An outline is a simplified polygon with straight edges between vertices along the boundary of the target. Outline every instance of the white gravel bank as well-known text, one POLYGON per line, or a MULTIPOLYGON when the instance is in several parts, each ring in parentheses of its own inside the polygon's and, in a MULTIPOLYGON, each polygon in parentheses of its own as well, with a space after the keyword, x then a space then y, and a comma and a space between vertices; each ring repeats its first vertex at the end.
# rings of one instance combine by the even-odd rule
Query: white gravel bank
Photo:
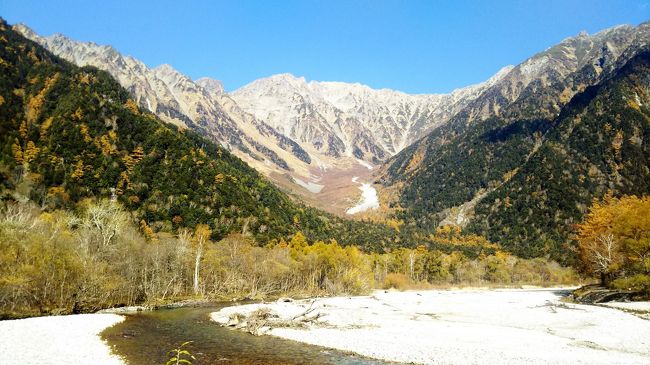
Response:
POLYGON ((0 364, 41 365, 88 364, 119 365, 125 364, 121 358, 111 353, 110 349, 101 339, 98 334, 105 329, 121 321, 125 318, 114 314, 83 314, 79 315, 42 317, 14 320, 0 321, 0 364))
MULTIPOLYGON (((427 364, 650 364, 650 322, 616 309, 593 306, 561 303, 557 292, 552 290, 452 290, 446 291, 396 292, 376 292, 370 297, 346 297, 319 299, 316 305, 318 309, 311 314, 322 313, 321 320, 331 326, 311 325, 308 330, 300 329, 278 328, 270 330, 271 335, 317 345, 355 352, 362 355, 392 361, 427 364)), ((305 300, 289 303, 254 304, 226 308, 211 315, 214 321, 224 324, 232 313, 248 313, 261 307, 268 307, 283 318, 290 318, 305 311, 309 304, 305 300)))
POLYGON ((601 305, 609 307, 637 311, 642 312, 646 312, 650 313, 650 302, 611 302, 609 303, 604 303, 601 305))

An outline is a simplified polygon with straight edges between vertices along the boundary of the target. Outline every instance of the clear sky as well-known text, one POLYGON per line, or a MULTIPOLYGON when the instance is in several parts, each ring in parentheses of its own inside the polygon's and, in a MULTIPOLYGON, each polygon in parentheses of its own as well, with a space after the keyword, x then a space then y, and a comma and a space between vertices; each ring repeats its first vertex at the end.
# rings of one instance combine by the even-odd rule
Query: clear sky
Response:
POLYGON ((507 64, 516 64, 558 42, 583 30, 592 33, 614 25, 625 23, 636 25, 650 19, 650 0, 602 1, 547 0, 543 1, 434 1, 399 0, 245 1, 202 1, 182 0, 137 1, 0 0, 0 15, 10 23, 24 22, 42 36, 59 32, 74 39, 112 45, 122 53, 131 55, 151 66, 167 63, 193 78, 207 76, 222 80, 227 90, 233 90, 257 78, 287 72, 313 80, 359 82, 375 88, 390 88, 412 93, 447 92, 455 88, 483 81, 507 64))

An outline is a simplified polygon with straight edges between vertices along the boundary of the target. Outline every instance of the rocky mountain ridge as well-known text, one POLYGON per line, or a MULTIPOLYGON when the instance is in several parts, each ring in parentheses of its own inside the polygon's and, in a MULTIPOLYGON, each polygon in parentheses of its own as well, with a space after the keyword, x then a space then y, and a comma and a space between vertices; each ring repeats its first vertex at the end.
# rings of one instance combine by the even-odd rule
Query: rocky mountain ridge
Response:
POLYGON ((443 124, 452 116, 507 74, 513 67, 507 66, 485 82, 455 90, 449 94, 428 94, 412 95, 388 89, 373 89, 365 85, 340 82, 328 82, 310 81, 288 74, 281 74, 257 80, 233 92, 232 96, 242 108, 299 142, 309 144, 316 149, 334 157, 349 156, 378 164, 401 150, 435 127, 443 124))
POLYGON ((472 219, 474 207, 489 193, 501 185, 503 176, 512 176, 542 145, 544 136, 564 107, 576 96, 605 79, 648 44, 648 23, 636 27, 625 25, 604 30, 593 35, 581 33, 535 55, 518 65, 505 67, 485 82, 456 90, 448 94, 411 95, 388 89, 377 90, 361 84, 310 81, 286 73, 256 80, 229 94, 217 80, 205 78, 194 81, 168 65, 151 68, 130 56, 123 56, 112 47, 74 41, 60 35, 41 37, 19 24, 15 29, 42 44, 54 53, 80 65, 92 65, 108 71, 131 93, 141 106, 154 112, 164 121, 197 131, 226 147, 286 190, 297 194, 313 204, 331 211, 342 212, 353 205, 358 188, 355 176, 366 182, 378 176, 389 196, 398 196, 393 206, 407 209, 407 215, 418 216, 417 224, 431 228, 442 221, 467 225, 472 219), (373 166, 384 164, 378 173, 373 166))
POLYGON ((227 148, 251 164, 262 162, 281 170, 290 171, 292 165, 299 165, 300 161, 309 161, 308 154, 294 142, 280 134, 268 125, 246 113, 223 91, 223 87, 219 81, 207 78, 194 81, 166 64, 150 68, 140 61, 130 56, 124 56, 110 46, 103 46, 90 42, 79 42, 58 34, 47 37, 40 37, 25 25, 19 24, 12 27, 28 38, 37 42, 53 53, 80 66, 90 65, 109 72, 124 87, 129 91, 140 106, 154 113, 164 121, 185 128, 189 128, 198 132, 227 148))

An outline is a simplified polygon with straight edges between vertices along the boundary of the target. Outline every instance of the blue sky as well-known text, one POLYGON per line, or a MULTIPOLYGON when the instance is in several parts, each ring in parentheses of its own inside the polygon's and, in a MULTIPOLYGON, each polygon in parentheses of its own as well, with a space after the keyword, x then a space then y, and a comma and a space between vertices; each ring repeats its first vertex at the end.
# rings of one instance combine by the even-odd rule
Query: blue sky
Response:
POLYGON ((132 55, 152 67, 166 62, 193 78, 208 76, 222 80, 227 90, 233 90, 257 78, 287 72, 313 80, 359 82, 378 88, 386 87, 412 93, 447 92, 455 88, 483 81, 507 64, 516 64, 582 30, 592 33, 614 25, 625 23, 636 25, 650 19, 650 0, 608 1, 549 0, 545 1, 423 1, 389 0, 259 1, 63 1, 0 0, 0 15, 10 23, 24 22, 40 34, 62 33, 74 39, 112 45, 122 53, 132 55))

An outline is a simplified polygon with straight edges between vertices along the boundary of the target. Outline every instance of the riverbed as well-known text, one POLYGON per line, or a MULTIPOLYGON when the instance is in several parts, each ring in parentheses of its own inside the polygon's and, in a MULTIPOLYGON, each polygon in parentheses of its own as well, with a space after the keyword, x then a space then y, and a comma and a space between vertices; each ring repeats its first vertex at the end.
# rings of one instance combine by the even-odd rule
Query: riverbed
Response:
POLYGON ((216 364, 243 365, 262 364, 277 365, 282 364, 385 365, 390 363, 362 357, 354 354, 307 345, 285 339, 270 337, 258 337, 221 327, 210 320, 209 314, 233 303, 204 304, 199 307, 189 307, 121 314, 89 314, 30 318, 18 320, 0 321, 0 365, 57 365, 80 364, 115 365, 140 365, 163 364, 170 358, 169 351, 188 341, 193 341, 185 347, 196 359, 192 362, 197 365, 216 364))
POLYGON ((317 300, 248 305, 225 308, 211 316, 218 323, 228 322, 232 313, 248 314, 265 306, 282 320, 288 320, 308 311, 310 316, 319 316, 317 322, 309 324, 307 329, 285 328, 268 328, 261 331, 272 336, 353 352, 366 356, 390 361, 423 364, 650 364, 650 321, 618 309, 568 303, 562 300, 571 291, 562 289, 514 290, 459 290, 404 292, 392 292, 376 291, 372 296, 327 298, 317 300))
POLYGON ((169 358, 168 351, 187 341, 193 341, 187 348, 196 358, 195 364, 321 364, 376 365, 400 362, 423 364, 615 364, 650 364, 650 321, 639 314, 650 309, 650 303, 611 303, 621 309, 567 303, 561 299, 570 292, 562 289, 526 290, 473 290, 460 290, 407 292, 377 291, 370 296, 327 298, 291 302, 256 304, 226 303, 124 314, 91 314, 34 318, 0 322, 0 364, 86 364, 137 365, 162 364, 169 358), (286 319, 299 314, 311 306, 316 309, 309 315, 321 314, 319 322, 304 329, 279 328, 266 331, 271 336, 257 336, 217 325, 210 317, 223 322, 233 313, 247 313, 265 306, 286 319))
POLYGON ((99 335, 104 329, 124 320, 124 317, 113 314, 81 314, 76 315, 41 317, 13 320, 0 321, 0 364, 5 365, 85 364, 120 365, 124 364, 119 356, 111 352, 109 347, 102 341, 99 335))
POLYGON ((293 341, 268 336, 258 337, 245 333, 221 327, 210 320, 210 313, 232 304, 217 304, 198 307, 191 307, 143 312, 126 315, 124 321, 104 331, 102 337, 115 353, 123 358, 130 365, 164 364, 169 357, 166 352, 187 341, 193 341, 187 348, 196 358, 193 364, 217 364, 240 365, 265 364, 273 365, 286 364, 379 365, 390 364, 387 362, 369 359, 353 354, 307 345, 293 341))

